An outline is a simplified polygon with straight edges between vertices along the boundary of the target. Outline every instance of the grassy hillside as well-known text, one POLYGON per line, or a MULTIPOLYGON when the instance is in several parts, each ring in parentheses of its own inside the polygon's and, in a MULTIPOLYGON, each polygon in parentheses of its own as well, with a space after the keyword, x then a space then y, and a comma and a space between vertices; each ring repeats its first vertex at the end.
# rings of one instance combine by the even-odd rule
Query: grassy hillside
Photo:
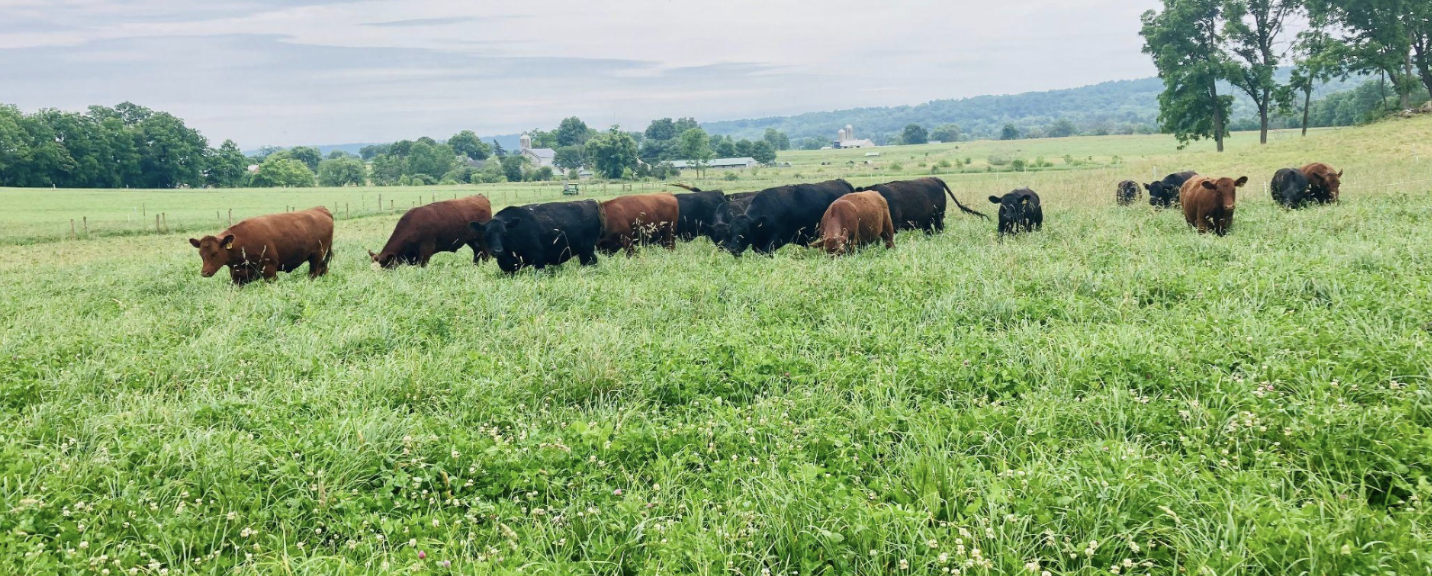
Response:
MULTIPOLYGON (((340 222, 333 273, 317 282, 295 275, 241 289, 198 276, 199 259, 178 232, 59 242, 35 237, 0 254, 0 574, 346 574, 415 573, 696 574, 1039 574, 1411 574, 1432 571, 1430 529, 1432 277, 1432 118, 1278 139, 1263 149, 1240 137, 1226 155, 1145 138, 1101 138, 888 149, 870 165, 849 151, 791 155, 792 168, 745 173, 731 188, 844 175, 863 182, 922 173, 916 164, 971 156, 976 162, 946 177, 966 202, 1028 183, 1046 198, 1046 230, 1000 241, 991 222, 953 214, 945 235, 902 234, 894 251, 869 250, 839 261, 791 246, 771 258, 733 258, 702 242, 511 278, 448 253, 428 268, 372 272, 363 250, 381 244, 398 216, 383 214, 340 222), (1173 212, 1112 206, 1114 182, 1156 170, 1252 175, 1229 238, 1200 237, 1173 212), (1326 160, 1348 169, 1342 205, 1293 212, 1275 208, 1260 187, 1277 167, 1326 160), (1055 167, 1037 172, 985 172, 989 155, 1049 158, 1055 167)), ((106 196, 5 191, 2 232, 78 212, 126 213, 141 191, 106 196)), ((202 216, 249 193, 192 191, 163 199, 202 216)), ((254 197, 253 210, 376 193, 332 190, 254 197)))

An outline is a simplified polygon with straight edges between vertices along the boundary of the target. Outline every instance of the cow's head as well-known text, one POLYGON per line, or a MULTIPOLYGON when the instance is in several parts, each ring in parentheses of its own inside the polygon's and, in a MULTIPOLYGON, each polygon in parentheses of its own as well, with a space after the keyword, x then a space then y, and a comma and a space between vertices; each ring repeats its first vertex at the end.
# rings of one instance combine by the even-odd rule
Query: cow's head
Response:
POLYGON ((230 234, 220 238, 213 236, 206 236, 200 239, 192 239, 188 240, 192 246, 198 249, 203 263, 202 266, 201 275, 206 278, 211 277, 216 274, 218 270, 230 262, 230 255, 233 248, 235 239, 234 235, 230 234))
POLYGON ((733 218, 722 247, 734 256, 740 256, 751 246, 763 229, 769 226, 768 218, 764 217, 754 218, 746 214, 742 214, 733 218))
POLYGON ((1214 192, 1218 197, 1225 209, 1230 210, 1234 209, 1236 205, 1236 190, 1247 184, 1249 178, 1245 176, 1236 180, 1229 178, 1220 178, 1216 180, 1210 179, 1204 179, 1201 183, 1202 187, 1214 192))
POLYGON ((369 249, 368 253, 375 269, 388 269, 396 267, 399 263, 399 260, 395 254, 391 253, 376 254, 369 249))
POLYGON ((1001 234, 1013 234, 1018 233, 1020 227, 1031 219, 1033 210, 1037 209, 1037 199, 1031 190, 1021 189, 1002 196, 989 196, 989 202, 999 205, 999 220, 998 229, 1001 234))
POLYGON ((495 217, 487 223, 471 222, 470 227, 482 235, 489 255, 497 260, 499 266, 503 271, 514 272, 521 268, 522 260, 519 254, 515 251, 518 243, 512 235, 523 231, 525 226, 520 218, 499 218, 495 217))
POLYGON ((1326 191, 1328 195, 1336 199, 1340 193, 1340 181, 1343 171, 1335 172, 1329 171, 1315 171, 1309 175, 1309 180, 1311 185, 1326 191))

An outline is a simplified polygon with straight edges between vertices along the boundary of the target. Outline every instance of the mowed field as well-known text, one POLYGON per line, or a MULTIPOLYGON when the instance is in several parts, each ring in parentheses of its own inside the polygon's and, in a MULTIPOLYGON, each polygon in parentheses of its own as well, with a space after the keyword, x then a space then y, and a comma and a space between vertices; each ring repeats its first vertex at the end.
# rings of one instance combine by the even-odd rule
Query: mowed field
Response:
POLYGON ((1201 145, 1179 152, 1168 137, 1119 137, 887 148, 868 166, 863 151, 798 152, 781 157, 792 167, 697 183, 732 190, 844 176, 859 184, 941 172, 964 203, 994 215, 986 197, 1028 184, 1045 196, 1045 230, 1000 241, 993 223, 952 212, 944 235, 900 234, 895 251, 867 250, 841 260, 791 246, 772 257, 733 258, 704 241, 510 278, 462 253, 440 255, 429 268, 371 271, 365 250, 382 246, 397 213, 340 219, 332 274, 315 282, 299 273, 236 290, 221 276, 204 280, 187 237, 220 229, 214 210, 268 210, 392 198, 489 192, 500 205, 559 192, 534 186, 290 191, 0 191, 0 469, 0 574, 1017 574, 1427 574, 1432 567, 1432 174, 1432 117, 1298 137, 1280 132, 1266 149, 1242 133, 1222 156, 1201 145), (1254 179, 1242 192, 1231 236, 1195 235, 1177 212, 1113 206, 1115 183, 1183 169, 1254 179), (1290 212, 1274 207, 1263 187, 1277 168, 1316 160, 1345 168, 1342 205, 1290 212), (67 241, 69 217, 119 222, 138 200, 194 234, 125 232, 67 241), (1002 154, 1055 164, 1042 172, 985 173, 988 157, 1002 154), (938 170, 938 161, 968 158, 971 166, 938 170))

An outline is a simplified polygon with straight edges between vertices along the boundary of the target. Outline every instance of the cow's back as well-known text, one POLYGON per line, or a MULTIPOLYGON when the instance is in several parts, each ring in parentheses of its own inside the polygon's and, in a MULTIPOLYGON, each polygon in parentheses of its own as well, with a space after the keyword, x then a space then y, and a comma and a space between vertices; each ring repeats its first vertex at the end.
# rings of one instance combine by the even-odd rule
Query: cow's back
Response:
POLYGON ((543 246, 546 264, 555 265, 564 262, 577 254, 589 252, 594 248, 602 233, 601 210, 598 202, 590 200, 546 203, 529 206, 535 224, 539 225, 538 237, 543 246))
POLYGON ((308 210, 268 215, 247 219, 220 233, 220 238, 232 233, 235 238, 233 252, 240 255, 241 261, 253 264, 264 262, 274 262, 281 270, 288 271, 308 261, 311 256, 318 254, 324 257, 331 250, 334 227, 333 215, 325 207, 316 207, 308 210))

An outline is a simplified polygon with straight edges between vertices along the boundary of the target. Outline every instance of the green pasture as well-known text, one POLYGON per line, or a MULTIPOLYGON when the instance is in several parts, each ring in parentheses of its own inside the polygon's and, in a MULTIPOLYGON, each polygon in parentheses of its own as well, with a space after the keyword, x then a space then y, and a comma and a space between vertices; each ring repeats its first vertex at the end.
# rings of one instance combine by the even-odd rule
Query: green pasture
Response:
POLYGON ((992 222, 952 212, 944 235, 899 234, 895 250, 869 249, 839 260, 793 246, 767 257, 732 258, 704 240, 547 272, 505 276, 465 254, 440 254, 429 268, 371 271, 365 251, 383 243, 400 213, 377 211, 377 193, 400 207, 435 196, 484 192, 501 204, 560 198, 559 188, 530 185, 399 189, 176 191, 0 191, 0 471, 0 574, 714 574, 747 576, 841 574, 1427 574, 1432 566, 1432 163, 1432 117, 1300 136, 1281 132, 1264 148, 1240 133, 1221 156, 1202 143, 1182 152, 1166 137, 1111 137, 885 148, 870 166, 852 151, 788 153, 792 166, 697 181, 701 187, 751 190, 779 182, 847 177, 858 184, 928 174, 941 159, 974 158, 971 167, 942 172, 963 202, 993 213, 985 197, 1027 184, 1045 196, 1046 228, 1037 234, 1000 240, 992 222), (314 282, 299 273, 238 289, 221 277, 202 280, 189 236, 220 227, 225 216, 341 203, 374 207, 338 223, 332 273, 314 282), (1183 169, 1250 178, 1229 237, 1198 236, 1177 212, 1113 206, 1115 182, 1183 169), (1262 186, 1278 167, 1324 160, 1346 170, 1342 204, 1291 212, 1273 206, 1262 186), (1035 172, 987 172, 982 164, 998 152, 1055 164, 1035 172), (90 217, 92 238, 68 239, 69 219, 90 217), (154 212, 166 212, 172 233, 150 232, 154 212), (131 230, 120 226, 139 204, 145 212, 131 230))

